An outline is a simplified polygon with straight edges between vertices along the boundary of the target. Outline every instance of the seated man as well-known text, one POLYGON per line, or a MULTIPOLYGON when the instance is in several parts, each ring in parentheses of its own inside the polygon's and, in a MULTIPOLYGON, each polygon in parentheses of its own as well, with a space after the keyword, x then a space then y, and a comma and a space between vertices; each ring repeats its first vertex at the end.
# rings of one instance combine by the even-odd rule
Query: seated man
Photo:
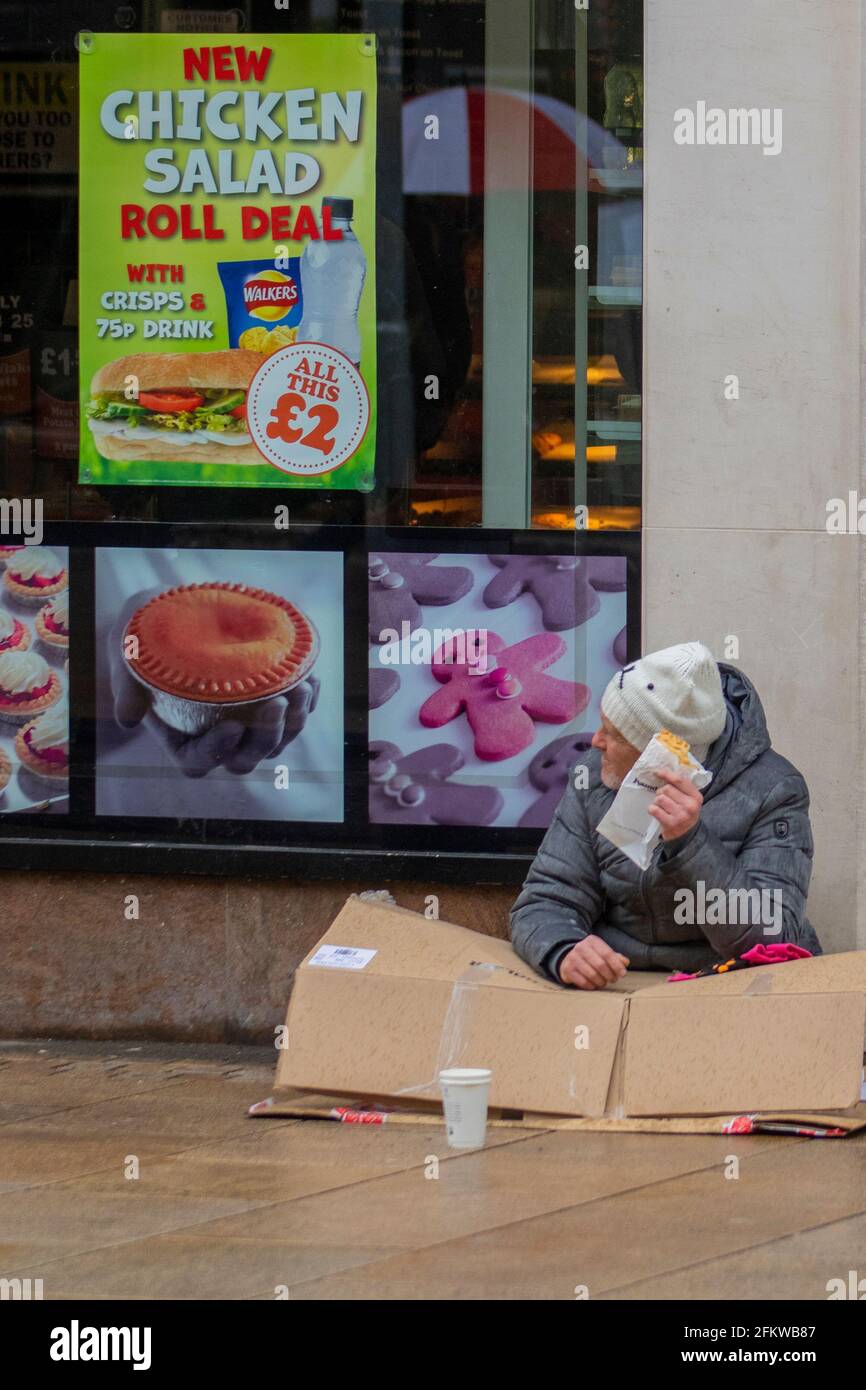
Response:
POLYGON ((621 977, 626 968, 693 971, 743 953, 758 944, 793 943, 817 955, 822 949, 805 913, 813 849, 806 782, 793 765, 772 750, 761 703, 753 686, 737 668, 716 661, 704 645, 692 641, 650 654, 615 674, 601 700, 602 724, 584 758, 586 788, 573 774, 510 916, 514 949, 532 966, 556 982, 584 989, 599 989, 621 977), (669 773, 650 810, 663 829, 649 868, 644 872, 596 830, 623 779, 653 736, 664 728, 687 740, 694 756, 714 773, 702 795, 688 780, 669 773), (771 914, 752 910, 758 901, 774 906, 771 914), (703 908, 712 889, 724 890, 711 896, 715 908, 703 908))

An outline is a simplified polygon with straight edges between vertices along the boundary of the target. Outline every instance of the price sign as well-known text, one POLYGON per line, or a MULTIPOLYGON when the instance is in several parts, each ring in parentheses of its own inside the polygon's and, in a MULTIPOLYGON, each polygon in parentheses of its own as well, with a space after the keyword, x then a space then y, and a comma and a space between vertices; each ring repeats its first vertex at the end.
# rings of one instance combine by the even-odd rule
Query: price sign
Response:
POLYGON ((248 395, 247 410, 248 426, 256 447, 267 461, 285 473, 308 476, 327 473, 339 467, 357 451, 366 433, 370 410, 367 389, 359 371, 343 353, 323 343, 298 342, 268 357, 253 379, 248 395))

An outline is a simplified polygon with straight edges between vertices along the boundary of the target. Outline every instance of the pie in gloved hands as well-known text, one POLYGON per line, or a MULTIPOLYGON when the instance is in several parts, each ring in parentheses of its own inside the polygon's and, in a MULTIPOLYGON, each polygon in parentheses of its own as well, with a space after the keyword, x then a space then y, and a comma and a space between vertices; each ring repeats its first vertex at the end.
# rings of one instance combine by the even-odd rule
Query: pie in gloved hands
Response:
POLYGON ((178 587, 160 594, 134 613, 125 631, 123 651, 131 670, 144 682, 165 693, 188 700, 212 703, 235 703, 276 694, 293 687, 310 672, 318 653, 318 636, 310 620, 288 600, 267 591, 238 584, 215 582, 178 587))

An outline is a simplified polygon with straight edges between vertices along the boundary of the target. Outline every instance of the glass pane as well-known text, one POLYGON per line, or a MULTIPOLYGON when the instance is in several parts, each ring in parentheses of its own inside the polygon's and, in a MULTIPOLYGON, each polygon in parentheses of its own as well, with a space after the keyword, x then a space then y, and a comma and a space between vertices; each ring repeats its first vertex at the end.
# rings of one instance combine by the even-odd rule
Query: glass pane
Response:
POLYGON ((535 92, 539 110, 535 135, 535 179, 532 467, 533 525, 569 529, 574 523, 574 507, 587 507, 576 520, 593 531, 640 528, 641 315, 643 118, 642 0, 602 0, 584 12, 544 1, 539 3, 535 56, 535 92), (563 274, 564 265, 573 264, 573 274, 563 274))

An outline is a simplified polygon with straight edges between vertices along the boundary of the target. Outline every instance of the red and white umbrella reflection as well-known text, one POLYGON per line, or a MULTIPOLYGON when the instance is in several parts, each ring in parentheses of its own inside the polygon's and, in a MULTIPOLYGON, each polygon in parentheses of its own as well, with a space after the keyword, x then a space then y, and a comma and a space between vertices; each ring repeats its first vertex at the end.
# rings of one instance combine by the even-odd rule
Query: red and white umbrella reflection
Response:
POLYGON ((534 191, 602 188, 605 184, 604 172, 626 170, 630 152, 616 137, 585 115, 556 98, 501 88, 455 87, 422 94, 405 102, 402 109, 403 155, 403 187, 406 194, 454 194, 464 196, 526 189, 525 162, 507 159, 509 134, 519 145, 531 140, 531 183, 534 191), (497 158, 494 168, 485 170, 485 129, 491 123, 505 158, 497 158), (431 116, 438 122, 437 138, 430 138, 431 116))

